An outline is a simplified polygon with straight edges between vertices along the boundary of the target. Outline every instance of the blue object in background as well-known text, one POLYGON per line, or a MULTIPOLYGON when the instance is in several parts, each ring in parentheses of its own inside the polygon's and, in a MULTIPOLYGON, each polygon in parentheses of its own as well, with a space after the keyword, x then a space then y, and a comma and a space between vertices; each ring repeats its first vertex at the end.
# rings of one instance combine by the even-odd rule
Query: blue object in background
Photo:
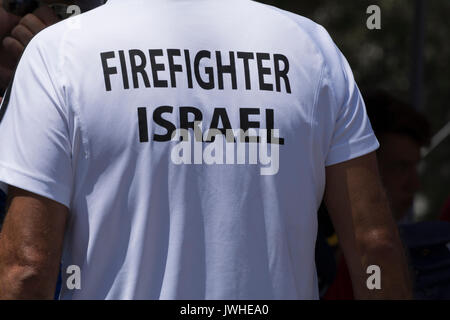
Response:
POLYGON ((404 242, 408 249, 410 265, 414 272, 415 279, 414 294, 416 299, 423 300, 450 300, 450 222, 442 221, 425 221, 417 223, 402 225, 399 226, 400 233, 404 242))

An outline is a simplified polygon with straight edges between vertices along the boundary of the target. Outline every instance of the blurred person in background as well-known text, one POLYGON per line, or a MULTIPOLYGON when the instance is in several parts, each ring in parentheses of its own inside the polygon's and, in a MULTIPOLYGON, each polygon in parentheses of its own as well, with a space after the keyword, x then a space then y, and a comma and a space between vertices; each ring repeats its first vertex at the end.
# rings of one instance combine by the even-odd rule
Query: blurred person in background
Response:
POLYGON ((45 5, 28 14, 23 17, 16 16, 6 11, 3 6, 3 0, 0 0, 0 88, 0 96, 2 96, 12 77, 16 66, 26 46, 35 35, 48 26, 52 25, 60 20, 51 8, 45 5))
POLYGON ((61 17, 49 6, 53 4, 67 4, 66 5, 74 4, 80 7, 81 12, 85 12, 106 2, 102 0, 45 0, 39 2, 40 6, 31 12, 26 14, 22 17, 11 13, 5 10, 4 5, 5 0, 0 0, 0 102, 7 87, 10 82, 17 64, 26 46, 35 35, 47 27, 61 20, 61 17))
POLYGON ((3 0, 0 0, 0 100, 5 90, 11 79, 14 70, 18 60, 20 56, 15 56, 8 52, 3 44, 4 39, 10 34, 12 30, 20 21, 20 17, 14 15, 7 12, 3 7, 3 0))
MULTIPOLYGON (((380 143, 380 147, 377 151, 377 159, 383 184, 389 199, 392 213, 399 226, 404 245, 408 248, 410 268, 415 270, 410 274, 415 274, 414 285, 414 291, 416 299, 448 299, 450 295, 450 290, 445 279, 450 280, 450 270, 447 266, 450 262, 450 256, 445 246, 450 240, 450 224, 446 222, 434 221, 415 223, 404 223, 411 220, 414 197, 420 187, 420 181, 418 171, 418 166, 421 160, 421 148, 429 145, 431 135, 429 123, 425 116, 418 112, 410 105, 401 101, 385 91, 378 90, 370 92, 365 96, 366 109, 376 136, 380 143)), ((336 258, 338 262, 336 277, 323 298, 329 300, 346 300, 354 298, 351 282, 345 259, 336 245, 335 236, 328 233, 329 245, 336 248, 336 258)), ((319 213, 319 220, 323 229, 327 227, 326 210, 319 213)), ((325 259, 321 258, 317 265, 328 263, 325 259)))
POLYGON ((368 115, 370 119, 375 133, 380 143, 380 147, 377 151, 377 157, 381 176, 395 219, 399 222, 406 220, 411 214, 414 197, 420 187, 420 182, 418 170, 418 166, 421 160, 421 148, 430 145, 430 125, 425 116, 414 109, 412 105, 407 104, 384 91, 368 92, 365 99, 368 115))

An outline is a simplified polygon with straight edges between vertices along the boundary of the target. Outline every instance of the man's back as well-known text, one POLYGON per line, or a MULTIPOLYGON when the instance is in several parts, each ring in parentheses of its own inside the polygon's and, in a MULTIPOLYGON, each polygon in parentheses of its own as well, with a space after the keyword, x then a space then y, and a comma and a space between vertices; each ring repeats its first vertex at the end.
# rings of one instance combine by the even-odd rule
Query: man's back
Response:
POLYGON ((3 181, 60 202, 71 209, 63 256, 63 271, 71 264, 81 268, 81 290, 70 290, 63 286, 61 298, 166 299, 289 299, 318 297, 314 255, 317 210, 323 195, 326 166, 368 153, 379 147, 366 118, 363 104, 346 62, 323 28, 304 18, 250 1, 128 1, 110 0, 107 5, 49 28, 31 42, 15 75, 31 95, 37 88, 29 75, 35 76, 40 84, 35 100, 50 102, 37 105, 30 115, 24 115, 18 106, 27 104, 28 97, 21 97, 20 89, 12 88, 10 106, 0 130, 0 143, 7 132, 11 136, 13 122, 26 117, 34 119, 37 126, 47 126, 48 130, 39 134, 30 129, 15 138, 19 146, 24 140, 33 141, 23 154, 2 156, 0 164, 16 163, 20 177, 13 181, 7 174, 1 176, 3 181), (30 164, 26 158, 43 151, 48 152, 30 164), (239 130, 248 131, 252 137, 258 136, 258 144, 250 137, 242 139, 239 130), (189 142, 180 141, 185 132, 179 129, 188 129, 189 142), (216 133, 211 128, 226 134, 207 139, 216 133))

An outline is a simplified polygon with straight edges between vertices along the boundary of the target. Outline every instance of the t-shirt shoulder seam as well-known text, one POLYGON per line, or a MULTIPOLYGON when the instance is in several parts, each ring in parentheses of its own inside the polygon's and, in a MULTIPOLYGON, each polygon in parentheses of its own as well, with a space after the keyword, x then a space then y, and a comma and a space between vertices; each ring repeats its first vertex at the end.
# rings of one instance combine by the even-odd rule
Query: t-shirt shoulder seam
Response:
MULTIPOLYGON (((77 118, 80 125, 81 135, 81 141, 85 148, 85 158, 89 158, 89 140, 86 127, 80 114, 79 107, 71 103, 68 94, 69 81, 64 71, 64 66, 67 61, 66 48, 68 35, 72 29, 68 27, 61 31, 54 29, 55 25, 53 25, 42 31, 41 37, 48 33, 53 32, 59 43, 57 49, 55 62, 49 62, 54 63, 55 77, 55 83, 60 87, 64 105, 68 118, 73 114, 73 117, 77 118), (67 90, 63 90, 64 87, 67 90)), ((71 143, 71 153, 73 156, 73 150, 72 139, 69 139, 71 143)), ((38 34, 33 40, 37 41, 41 40, 38 34)), ((43 55, 43 63, 47 64, 48 62, 43 55)), ((42 46, 37 46, 37 50, 43 50, 42 46)), ((62 21, 59 23, 67 23, 67 21, 62 21)), ((59 25, 60 29, 63 25, 59 25)), ((48 73, 49 71, 46 65, 47 71, 48 73)), ((41 43, 40 41, 37 45, 41 43)))
MULTIPOLYGON (((310 150, 312 151, 314 146, 314 141, 315 125, 314 125, 317 114, 317 107, 319 98, 319 94, 324 75, 325 68, 325 64, 323 62, 320 71, 319 79, 315 90, 314 97, 313 105, 310 118, 310 125, 311 129, 310 136, 310 150)), ((314 177, 314 181, 317 181, 315 173, 314 169, 313 171, 314 177)), ((315 159, 311 159, 312 162, 315 159)), ((313 155, 313 152, 310 154, 313 155)))

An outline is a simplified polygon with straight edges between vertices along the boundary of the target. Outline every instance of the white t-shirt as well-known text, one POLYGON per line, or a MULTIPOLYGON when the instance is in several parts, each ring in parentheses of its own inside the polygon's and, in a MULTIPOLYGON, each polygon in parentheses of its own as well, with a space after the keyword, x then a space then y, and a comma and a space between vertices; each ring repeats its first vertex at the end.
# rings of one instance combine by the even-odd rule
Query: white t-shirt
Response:
POLYGON ((13 83, 1 108, 0 141, 0 181, 58 201, 70 208, 70 218, 66 232, 62 264, 63 282, 62 299, 317 299, 318 291, 314 254, 317 226, 317 210, 323 196, 325 181, 325 167, 372 152, 379 146, 370 126, 363 101, 346 60, 323 28, 310 20, 269 6, 246 0, 125 1, 111 0, 103 6, 45 29, 30 42, 18 66, 13 83), (67 268, 72 265, 80 266, 82 288, 70 290, 66 285, 67 268), (220 134, 207 141, 207 128, 217 128, 230 136, 220 134), (239 129, 250 134, 247 142, 239 135, 239 129), (187 130, 189 140, 179 141, 187 130))

